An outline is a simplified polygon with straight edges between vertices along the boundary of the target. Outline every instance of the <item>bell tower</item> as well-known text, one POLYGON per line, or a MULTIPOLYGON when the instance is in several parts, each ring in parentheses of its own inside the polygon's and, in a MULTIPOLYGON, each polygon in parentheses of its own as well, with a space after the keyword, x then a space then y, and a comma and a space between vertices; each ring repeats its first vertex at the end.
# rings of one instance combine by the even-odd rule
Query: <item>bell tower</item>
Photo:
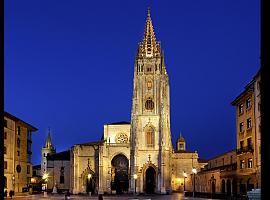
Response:
POLYGON ((172 149, 170 126, 170 113, 169 90, 169 80, 164 61, 164 55, 160 43, 156 39, 150 13, 150 8, 148 11, 143 39, 138 45, 138 49, 135 61, 134 69, 133 90, 131 124, 131 149, 130 158, 131 174, 130 191, 135 192, 135 183, 134 174, 136 178, 136 191, 150 193, 166 193, 166 190, 171 190, 171 159, 172 149), (150 191, 150 187, 155 189, 151 190, 150 191))
POLYGON ((48 134, 45 144, 42 149, 42 153, 41 168, 41 173, 42 175, 46 173, 47 171, 47 155, 49 154, 56 153, 56 149, 54 147, 52 143, 50 131, 50 129, 49 127, 48 134))

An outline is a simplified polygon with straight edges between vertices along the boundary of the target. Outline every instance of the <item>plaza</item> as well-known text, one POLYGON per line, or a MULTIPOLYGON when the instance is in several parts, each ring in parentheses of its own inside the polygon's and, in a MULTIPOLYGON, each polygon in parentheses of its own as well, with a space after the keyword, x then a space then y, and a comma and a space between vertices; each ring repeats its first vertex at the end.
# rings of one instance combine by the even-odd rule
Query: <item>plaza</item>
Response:
MULTIPOLYGON (((184 197, 182 193, 174 193, 170 195, 140 195, 136 196, 128 195, 104 195, 103 198, 105 200, 166 200, 193 200, 191 199, 202 200, 200 199, 208 200, 205 198, 200 198, 184 197)), ((14 198, 12 199, 42 199, 46 200, 55 199, 65 199, 65 195, 64 194, 60 195, 56 194, 57 195, 52 195, 48 194, 47 198, 46 196, 45 198, 43 194, 36 194, 38 195, 33 195, 17 196, 14 198)), ((80 200, 89 199, 98 199, 98 196, 96 195, 92 196, 82 195, 72 195, 71 194, 70 199, 82 199, 80 200)))

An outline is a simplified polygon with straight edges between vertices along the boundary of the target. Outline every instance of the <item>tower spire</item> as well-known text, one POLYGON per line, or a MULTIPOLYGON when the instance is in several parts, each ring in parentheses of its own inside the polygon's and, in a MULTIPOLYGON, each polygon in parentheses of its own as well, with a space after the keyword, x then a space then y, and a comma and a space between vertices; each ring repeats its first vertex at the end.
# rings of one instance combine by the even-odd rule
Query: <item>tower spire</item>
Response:
POLYGON ((140 53, 146 56, 147 57, 152 57, 158 55, 156 54, 160 54, 160 48, 159 44, 156 40, 156 39, 150 13, 150 7, 148 7, 147 13, 147 17, 145 26, 144 37, 142 42, 140 46, 140 53))
POLYGON ((50 127, 48 129, 48 134, 44 147, 47 148, 52 148, 53 150, 52 139, 51 141, 50 127))

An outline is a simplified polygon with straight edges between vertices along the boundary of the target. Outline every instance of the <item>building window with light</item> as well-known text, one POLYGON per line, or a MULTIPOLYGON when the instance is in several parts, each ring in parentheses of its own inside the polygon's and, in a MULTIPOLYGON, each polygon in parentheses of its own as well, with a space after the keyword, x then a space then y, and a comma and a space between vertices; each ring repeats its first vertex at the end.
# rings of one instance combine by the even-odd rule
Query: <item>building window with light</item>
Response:
POLYGON ((250 129, 252 127, 252 123, 251 118, 248 118, 247 121, 247 129, 250 129))
POLYGON ((21 127, 19 125, 17 128, 17 134, 20 135, 21 131, 21 127))
POLYGON ((242 114, 243 112, 243 106, 244 108, 243 104, 240 104, 239 107, 239 114, 242 114))
POLYGON ((249 98, 251 97, 247 98, 246 103, 246 109, 247 109, 251 107, 251 98, 249 98))
POLYGON ((244 125, 242 121, 239 125, 239 130, 241 134, 244 130, 244 125))
POLYGON ((249 158, 248 161, 248 168, 252 168, 252 158, 249 158))
POLYGON ((245 162, 246 161, 242 160, 240 162, 240 169, 244 169, 245 167, 245 162))

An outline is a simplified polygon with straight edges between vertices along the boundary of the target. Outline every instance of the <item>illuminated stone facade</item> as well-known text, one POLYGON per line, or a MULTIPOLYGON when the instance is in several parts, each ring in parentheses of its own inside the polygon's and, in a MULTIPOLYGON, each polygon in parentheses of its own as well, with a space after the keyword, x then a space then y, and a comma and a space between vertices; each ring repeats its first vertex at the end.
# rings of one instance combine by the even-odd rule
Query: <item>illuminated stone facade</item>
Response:
POLYGON ((4 176, 5 188, 8 192, 11 190, 15 191, 15 194, 23 192, 23 188, 28 188, 32 174, 32 133, 38 129, 5 111, 4 116, 4 176))
POLYGON ((192 168, 196 168, 198 172, 206 163, 199 163, 197 152, 190 152, 186 151, 186 145, 182 136, 176 152, 174 151, 171 138, 170 121, 170 104, 169 79, 164 60, 164 56, 160 44, 156 40, 150 15, 150 11, 148 11, 143 42, 139 43, 137 55, 135 61, 134 72, 131 123, 125 122, 115 123, 104 125, 104 132, 101 141, 78 144, 74 145, 71 149, 70 166, 70 191, 75 194, 91 192, 94 193, 159 193, 163 194, 172 192, 174 190, 179 191, 183 191, 183 173, 187 172, 186 185, 186 189, 191 188, 190 176, 192 168))

